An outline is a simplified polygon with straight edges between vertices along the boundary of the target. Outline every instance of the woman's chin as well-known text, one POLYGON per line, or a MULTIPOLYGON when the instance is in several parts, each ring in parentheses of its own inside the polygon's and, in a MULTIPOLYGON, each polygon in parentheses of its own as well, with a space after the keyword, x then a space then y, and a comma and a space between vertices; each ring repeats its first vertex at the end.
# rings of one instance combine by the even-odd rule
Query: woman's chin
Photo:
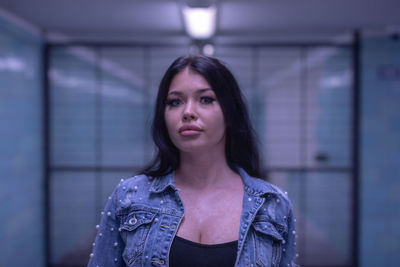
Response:
POLYGON ((185 153, 189 153, 193 154, 198 153, 209 152, 212 147, 212 145, 208 144, 204 144, 200 143, 192 142, 189 144, 188 142, 186 143, 176 147, 182 152, 185 153))

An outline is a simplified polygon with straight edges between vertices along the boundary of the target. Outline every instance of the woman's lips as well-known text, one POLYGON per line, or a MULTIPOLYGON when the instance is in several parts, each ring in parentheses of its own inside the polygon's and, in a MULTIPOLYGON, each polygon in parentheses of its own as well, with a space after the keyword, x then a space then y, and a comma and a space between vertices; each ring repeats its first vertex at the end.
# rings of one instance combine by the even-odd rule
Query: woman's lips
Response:
POLYGON ((197 135, 202 131, 201 128, 198 127, 193 125, 186 125, 179 128, 179 133, 184 136, 192 136, 197 135))

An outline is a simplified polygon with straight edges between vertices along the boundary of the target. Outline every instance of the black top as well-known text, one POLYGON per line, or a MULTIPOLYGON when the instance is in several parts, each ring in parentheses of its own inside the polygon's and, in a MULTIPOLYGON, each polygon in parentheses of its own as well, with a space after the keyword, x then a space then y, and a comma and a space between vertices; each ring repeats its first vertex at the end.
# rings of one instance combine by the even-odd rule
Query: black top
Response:
POLYGON ((169 265, 171 267, 233 267, 235 263, 237 252, 238 241, 234 241, 225 243, 209 245, 205 244, 196 243, 182 238, 176 235, 172 244, 170 252, 169 265))

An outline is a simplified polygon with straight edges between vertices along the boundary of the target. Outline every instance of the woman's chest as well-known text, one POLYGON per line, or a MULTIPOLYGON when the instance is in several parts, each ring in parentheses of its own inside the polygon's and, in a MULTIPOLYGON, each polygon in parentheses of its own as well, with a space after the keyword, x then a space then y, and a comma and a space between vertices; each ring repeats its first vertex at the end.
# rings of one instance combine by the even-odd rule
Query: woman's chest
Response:
POLYGON ((185 209, 185 215, 178 229, 177 235, 198 243, 209 244, 218 244, 238 240, 238 236, 242 209, 243 194, 238 193, 238 194, 231 193, 223 194, 215 194, 211 195, 181 194, 185 209))

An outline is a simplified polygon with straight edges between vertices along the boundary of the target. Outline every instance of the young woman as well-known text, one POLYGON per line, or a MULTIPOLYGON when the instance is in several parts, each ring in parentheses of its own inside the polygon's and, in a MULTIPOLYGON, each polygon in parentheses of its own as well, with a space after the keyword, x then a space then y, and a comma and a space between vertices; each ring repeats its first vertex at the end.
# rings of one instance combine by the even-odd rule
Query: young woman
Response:
POLYGON ((290 201, 280 189, 256 177, 260 177, 258 152, 248 114, 238 84, 229 70, 216 59, 203 56, 184 56, 174 61, 165 74, 159 87, 152 129, 153 139, 158 149, 155 160, 139 175, 120 182, 105 207, 88 266, 219 266, 294 266, 296 234, 290 201))

